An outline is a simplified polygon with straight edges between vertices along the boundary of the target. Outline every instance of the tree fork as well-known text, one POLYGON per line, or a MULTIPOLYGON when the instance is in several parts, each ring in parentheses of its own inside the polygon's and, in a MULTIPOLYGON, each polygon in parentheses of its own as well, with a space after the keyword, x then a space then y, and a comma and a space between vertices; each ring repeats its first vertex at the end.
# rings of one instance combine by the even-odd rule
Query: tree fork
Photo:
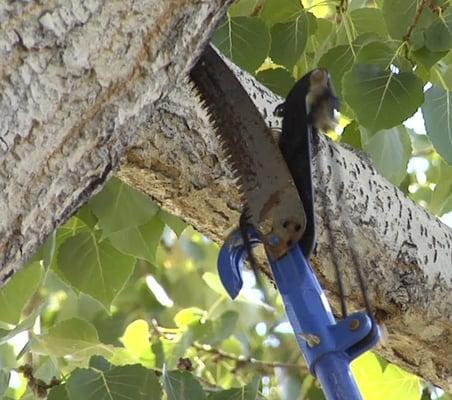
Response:
MULTIPOLYGON (((152 196, 166 209, 179 215, 209 237, 220 242, 226 230, 236 225, 241 205, 232 174, 222 156, 205 114, 188 89, 180 83, 206 42, 230 1, 172 0, 164 1, 103 3, 95 0, 83 3, 62 1, 43 4, 14 2, 0 13, 7 16, 0 24, 0 280, 4 281, 20 268, 52 231, 66 220, 101 187, 113 173, 127 150, 119 176, 127 182, 152 196), (166 96, 177 83, 179 88, 166 96)), ((452 390, 452 363, 448 358, 452 348, 452 248, 452 231, 410 200, 375 172, 366 157, 319 136, 314 151, 314 182, 317 200, 318 243, 313 263, 323 284, 334 297, 335 285, 331 259, 333 250, 343 270, 349 300, 356 308, 360 307, 359 291, 351 268, 350 241, 358 253, 378 315, 389 331, 388 345, 378 351, 391 361, 448 390, 452 390), (334 243, 328 243, 323 219, 326 214, 332 222, 334 243)), ((236 68, 237 74, 272 127, 278 127, 279 121, 271 114, 281 100, 236 68)))

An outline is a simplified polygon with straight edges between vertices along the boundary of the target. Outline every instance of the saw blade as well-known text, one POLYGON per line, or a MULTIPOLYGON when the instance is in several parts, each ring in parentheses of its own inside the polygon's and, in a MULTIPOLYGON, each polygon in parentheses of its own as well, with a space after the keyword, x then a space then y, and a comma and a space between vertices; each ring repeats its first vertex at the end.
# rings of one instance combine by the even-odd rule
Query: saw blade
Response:
POLYGON ((201 98, 202 104, 207 111, 215 133, 218 137, 224 154, 236 177, 248 216, 248 222, 253 225, 261 239, 269 255, 276 259, 285 254, 290 247, 298 242, 305 230, 306 220, 304 209, 288 168, 270 130, 245 90, 221 57, 212 47, 208 46, 203 55, 190 73, 190 77, 201 98))

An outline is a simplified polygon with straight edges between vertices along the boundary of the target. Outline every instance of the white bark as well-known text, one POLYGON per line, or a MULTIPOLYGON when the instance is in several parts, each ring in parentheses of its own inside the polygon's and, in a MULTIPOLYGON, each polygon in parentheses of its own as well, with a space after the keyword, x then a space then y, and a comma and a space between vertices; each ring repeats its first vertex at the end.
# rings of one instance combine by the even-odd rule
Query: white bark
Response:
MULTIPOLYGON (((376 173, 367 156, 335 144, 321 135, 314 149, 314 185, 316 189, 317 234, 318 244, 312 263, 318 272, 324 286, 329 289, 333 298, 337 292, 332 264, 332 250, 344 273, 349 301, 354 309, 362 307, 359 288, 356 281, 350 253, 351 246, 356 250, 366 279, 378 319, 388 330, 387 346, 378 349, 382 355, 416 374, 445 388, 452 389, 452 364, 450 357, 452 346, 452 230, 407 198, 396 188, 376 173), (327 213, 333 229, 333 243, 329 242, 324 222, 327 213)), ((219 153, 218 143, 199 104, 193 103, 193 95, 187 87, 180 87, 158 103, 156 112, 149 116, 149 124, 139 127, 134 146, 128 154, 119 174, 122 179, 146 192, 169 210, 176 213, 209 237, 220 242, 227 231, 237 224, 241 206, 231 172, 219 153)), ((282 100, 264 88, 248 75, 237 69, 235 70, 271 127, 279 127, 280 121, 272 115, 273 110, 282 100)))
POLYGON ((98 0, 56 0, 43 2, 0 2, 0 281, 13 274, 55 228, 62 223, 101 186, 114 169, 140 123, 141 110, 145 107, 151 109, 156 100, 165 96, 181 76, 185 75, 231 0, 204 1, 200 0, 149 0, 143 1, 121 0, 109 2, 98 0))
MULTIPOLYGON (((54 1, 43 4, 14 2, 7 6, 0 4, 0 277, 3 281, 17 270, 51 231, 76 211, 105 181, 115 169, 124 151, 129 150, 119 175, 129 183, 149 194, 167 209, 178 214, 212 239, 220 241, 226 230, 235 225, 241 205, 230 171, 219 153, 218 144, 200 107, 183 85, 168 97, 164 97, 188 70, 228 1, 164 0, 102 2, 94 0, 54 1)), ((359 255, 378 315, 389 331, 388 345, 379 351, 392 361, 451 391, 452 313, 452 231, 414 204, 375 172, 365 157, 320 137, 316 147, 314 161, 318 230, 318 247, 312 262, 334 299, 335 287, 330 254, 333 248, 345 275, 350 300, 355 307, 360 307, 359 293, 353 277, 347 232, 353 232, 352 243, 359 255), (333 227, 334 243, 329 243, 324 226, 324 215, 329 214, 333 227)), ((245 74, 240 74, 263 114, 274 127, 279 123, 271 114, 280 100, 245 74)))

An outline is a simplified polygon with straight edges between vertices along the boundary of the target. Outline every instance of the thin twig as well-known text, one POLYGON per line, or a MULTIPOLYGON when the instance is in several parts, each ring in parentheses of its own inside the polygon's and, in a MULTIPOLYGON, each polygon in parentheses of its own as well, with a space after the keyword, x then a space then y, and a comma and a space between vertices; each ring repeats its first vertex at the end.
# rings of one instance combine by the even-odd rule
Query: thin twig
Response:
POLYGON ((412 33, 416 26, 419 20, 423 10, 428 0, 420 0, 413 22, 412 22, 403 38, 405 42, 409 43, 412 33))
POLYGON ((266 370, 272 370, 276 368, 283 368, 294 369, 300 371, 307 372, 306 366, 301 364, 297 364, 280 362, 272 362, 268 361, 258 360, 252 357, 246 357, 242 355, 238 356, 234 354, 226 352, 220 349, 207 345, 195 342, 193 346, 195 349, 211 354, 217 358, 225 360, 230 360, 236 362, 236 368, 244 367, 249 366, 260 368, 266 370))

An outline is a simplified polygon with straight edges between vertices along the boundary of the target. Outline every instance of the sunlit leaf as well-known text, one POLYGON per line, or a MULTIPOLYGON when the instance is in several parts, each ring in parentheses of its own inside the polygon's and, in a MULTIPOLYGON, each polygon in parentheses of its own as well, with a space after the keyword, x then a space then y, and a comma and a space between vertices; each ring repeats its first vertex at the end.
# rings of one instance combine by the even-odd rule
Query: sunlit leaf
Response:
POLYGON ((436 86, 432 86, 425 94, 425 102, 422 107, 422 111, 426 127, 427 134, 436 150, 448 163, 452 164, 452 93, 436 86))
POLYGON ((126 330, 122 336, 121 340, 125 347, 130 353, 136 357, 140 357, 144 353, 150 348, 149 334, 149 326, 147 322, 143 320, 135 320, 127 326, 126 330))
POLYGON ((407 400, 419 400, 421 396, 421 383, 419 378, 391 364, 387 365, 384 369, 374 354, 367 352, 352 363, 352 370, 364 399, 369 400, 398 400, 402 399, 407 400))
POLYGON ((263 62, 268 55, 270 47, 270 35, 267 27, 263 21, 257 17, 227 17, 223 23, 216 32, 212 40, 214 44, 219 50, 236 64, 253 74, 263 62))
POLYGON ((32 349, 36 352, 56 357, 70 356, 73 361, 87 366, 92 355, 101 355, 105 357, 109 357, 113 354, 114 348, 108 345, 102 344, 99 340, 95 327, 90 323, 84 320, 73 318, 61 322, 50 328, 47 332, 40 335, 33 336, 32 343, 32 349))
POLYGON ((193 399, 202 400, 206 398, 206 396, 199 382, 189 372, 183 371, 170 371, 164 370, 163 379, 163 385, 169 400, 193 399))
POLYGON ((71 400, 97 400, 101 399, 110 400, 123 400, 127 399, 140 400, 160 400, 162 395, 162 390, 159 382, 154 372, 139 365, 128 365, 124 366, 115 367, 106 372, 90 369, 78 369, 73 372, 66 383, 66 387, 71 400))
POLYGON ((103 237, 107 237, 112 233, 128 228, 142 225, 148 221, 158 212, 159 208, 150 198, 116 178, 112 178, 100 193, 95 196, 88 204, 98 219, 98 222, 103 231, 103 237))
POLYGON ((135 258, 123 254, 117 250, 106 241, 98 242, 93 234, 89 233, 80 233, 66 240, 60 249, 58 257, 58 271, 64 278, 68 282, 75 288, 91 296, 99 301, 108 309, 112 301, 124 285, 131 274, 135 264, 135 258))
POLYGON ((206 316, 207 312, 199 308, 195 307, 190 307, 192 308, 183 309, 178 312, 174 317, 174 321, 178 327, 183 328, 187 327, 194 322, 206 316))
POLYGON ((33 262, 33 263, 17 272, 0 290, 0 320, 12 324, 17 324, 20 319, 22 311, 25 305, 40 286, 43 276, 43 272, 39 262, 33 262))
POLYGON ((360 124, 374 132, 396 126, 415 113, 418 108, 423 102, 423 85, 421 80, 414 74, 410 72, 403 72, 398 74, 375 65, 361 64, 355 64, 351 70, 343 77, 343 92, 345 100, 352 108, 360 124))

